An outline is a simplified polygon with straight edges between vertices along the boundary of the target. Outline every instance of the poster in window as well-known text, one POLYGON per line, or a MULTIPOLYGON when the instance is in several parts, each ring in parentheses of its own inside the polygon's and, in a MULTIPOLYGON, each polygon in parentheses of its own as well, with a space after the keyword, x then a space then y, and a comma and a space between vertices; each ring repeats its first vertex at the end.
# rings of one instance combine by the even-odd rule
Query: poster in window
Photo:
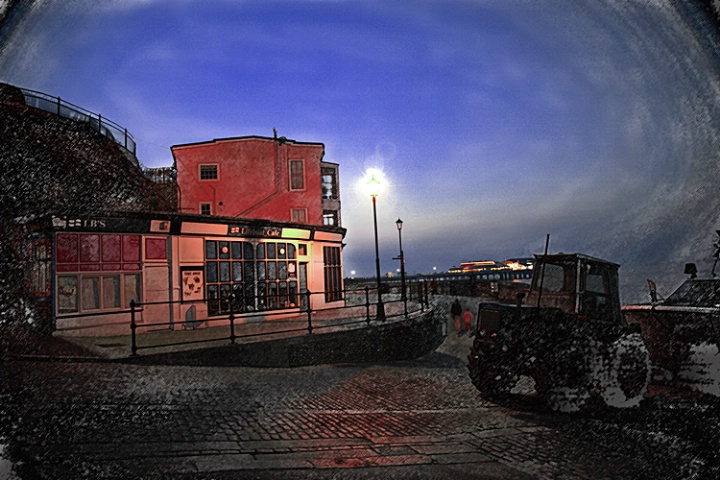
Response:
POLYGON ((74 313, 78 311, 78 304, 77 300, 78 296, 78 280, 76 276, 59 276, 57 282, 58 314, 69 313, 74 313))
POLYGON ((204 272, 202 267, 198 266, 199 267, 183 267, 181 270, 181 276, 182 298, 183 301, 199 301, 203 300, 204 276, 204 272))

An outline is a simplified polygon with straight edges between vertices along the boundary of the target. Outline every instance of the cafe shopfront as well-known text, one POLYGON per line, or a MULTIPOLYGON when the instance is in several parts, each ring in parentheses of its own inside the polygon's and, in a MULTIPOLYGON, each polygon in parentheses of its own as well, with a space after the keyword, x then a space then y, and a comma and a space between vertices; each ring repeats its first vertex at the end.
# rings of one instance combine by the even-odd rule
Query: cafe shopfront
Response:
POLYGON ((274 223, 264 221, 194 215, 121 214, 112 213, 91 218, 53 217, 37 227, 27 238, 26 286, 35 321, 62 335, 113 335, 129 333, 131 301, 141 306, 136 314, 139 330, 199 328, 223 322, 232 311, 241 323, 243 315, 251 316, 256 322, 263 312, 285 311, 292 315, 308 305, 315 310, 343 305, 342 242, 345 232, 343 228, 274 223))

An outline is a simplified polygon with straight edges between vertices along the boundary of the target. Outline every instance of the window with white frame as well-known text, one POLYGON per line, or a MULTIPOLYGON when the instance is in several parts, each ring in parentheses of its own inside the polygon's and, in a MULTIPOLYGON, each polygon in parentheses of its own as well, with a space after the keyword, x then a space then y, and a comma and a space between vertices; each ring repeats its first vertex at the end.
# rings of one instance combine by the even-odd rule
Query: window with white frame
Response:
POLYGON ((330 226, 337 226, 338 224, 338 218, 337 211, 330 210, 326 210, 324 211, 323 212, 323 225, 330 226))
POLYGON ((321 177, 322 199, 338 199, 337 178, 337 170, 333 168, 323 167, 321 170, 321 177))
POLYGON ((199 167, 199 178, 201 181, 216 180, 218 179, 218 164, 200 164, 199 167))

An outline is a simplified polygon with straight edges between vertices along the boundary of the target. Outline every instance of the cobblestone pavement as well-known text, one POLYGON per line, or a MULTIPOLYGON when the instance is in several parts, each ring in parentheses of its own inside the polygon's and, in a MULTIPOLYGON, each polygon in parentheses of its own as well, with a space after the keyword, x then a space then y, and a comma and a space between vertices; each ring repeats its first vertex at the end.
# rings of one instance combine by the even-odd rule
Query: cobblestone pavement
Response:
MULTIPOLYGON (((344 365, 281 369, 178 367, 93 363, 0 361, 0 444, 4 444, 5 466, 13 463, 14 473, 4 473, 9 479, 122 478, 511 478, 568 479, 701 478, 710 473, 707 456, 695 455, 690 441, 662 430, 670 420, 661 425, 644 423, 643 418, 665 415, 674 422, 682 421, 682 405, 651 404, 650 413, 619 416, 559 415, 544 411, 527 398, 516 405, 497 405, 481 399, 467 377, 464 364, 454 352, 464 352, 471 339, 450 336, 438 351, 420 360, 373 365, 344 365)), ((702 414, 715 418, 717 410, 707 405, 702 414)), ((716 451, 717 438, 701 437, 697 442, 714 441, 716 451)))

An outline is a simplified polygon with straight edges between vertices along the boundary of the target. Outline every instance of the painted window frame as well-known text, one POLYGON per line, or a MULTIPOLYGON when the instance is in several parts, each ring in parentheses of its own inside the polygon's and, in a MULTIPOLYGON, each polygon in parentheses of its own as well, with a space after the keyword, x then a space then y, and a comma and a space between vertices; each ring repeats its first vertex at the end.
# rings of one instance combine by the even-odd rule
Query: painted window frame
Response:
POLYGON ((308 224, 308 208, 291 208, 291 222, 301 224, 308 224))
POLYGON ((232 306, 233 312, 241 313, 255 310, 255 285, 256 281, 255 264, 255 248, 252 242, 246 240, 213 238, 205 238, 204 243, 204 270, 205 274, 204 282, 205 296, 208 307, 208 316, 217 316, 229 313, 230 309, 230 302, 226 300, 232 292, 235 296, 232 306))
POLYGON ((301 159, 292 159, 288 161, 288 169, 289 191, 302 191, 306 190, 305 160, 301 159), (301 172, 294 171, 293 166, 299 166, 301 172), (298 180, 301 184, 300 186, 296 183, 298 180))
POLYGON ((142 275, 141 271, 123 272, 99 272, 78 272, 58 274, 56 279, 57 291, 56 314, 60 317, 87 314, 102 314, 129 311, 131 299, 138 303, 142 302, 142 275), (114 291, 110 294, 108 281, 115 279, 114 291), (70 291, 65 290, 65 286, 74 284, 74 289, 70 291), (75 282, 67 282, 73 278, 75 282), (62 302, 62 296, 67 303, 62 302))
POLYGON ((338 218, 338 212, 335 210, 323 210, 323 216, 322 221, 324 226, 338 226, 339 221, 338 218))
POLYGON ((325 167, 321 167, 321 190, 322 199, 339 199, 338 190, 338 172, 337 168, 325 167), (329 180, 325 179, 329 176, 329 180))
POLYGON ((323 254, 325 301, 330 302, 340 301, 343 299, 342 280, 342 272, 341 247, 337 246, 323 246, 323 254))
POLYGON ((258 243, 256 247, 257 289, 258 300, 257 305, 260 310, 275 310, 291 308, 297 308, 299 304, 298 257, 297 245, 292 242, 280 241, 264 241, 258 243))
POLYGON ((144 248, 142 235, 137 234, 102 232, 58 232, 55 238, 56 300, 55 312, 59 317, 90 313, 97 314, 120 312, 129 310, 129 300, 142 301, 143 289, 142 263, 144 248), (116 279, 115 295, 111 296, 108 291, 108 279, 116 279), (64 286, 74 284, 73 290, 65 290, 64 286), (63 298, 68 302, 69 307, 63 308, 63 298), (95 300, 91 306, 82 301, 95 300), (129 286, 135 290, 130 295, 129 286), (93 292, 86 291, 92 286, 93 292), (91 279, 96 279, 94 285, 91 279), (118 301, 111 302, 111 298, 118 301), (75 280, 67 283, 71 279, 75 280))
POLYGON ((200 182, 219 181, 219 164, 215 163, 204 163, 198 165, 198 178, 200 182), (209 174, 213 174, 209 176, 209 174))

